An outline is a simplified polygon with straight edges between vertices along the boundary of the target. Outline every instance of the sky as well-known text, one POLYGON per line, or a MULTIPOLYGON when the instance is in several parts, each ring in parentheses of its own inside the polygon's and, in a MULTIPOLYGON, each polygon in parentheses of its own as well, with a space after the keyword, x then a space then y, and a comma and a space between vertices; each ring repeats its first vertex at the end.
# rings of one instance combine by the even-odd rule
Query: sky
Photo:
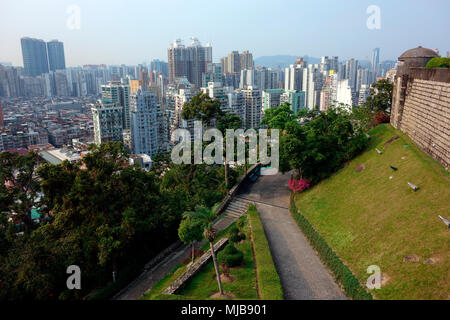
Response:
POLYGON ((0 0, 0 61, 19 66, 23 65, 20 38, 25 36, 42 39, 46 41, 57 39, 64 42, 67 66, 89 64, 121 64, 134 65, 154 59, 167 60, 167 47, 176 39, 181 38, 189 45, 191 36, 197 37, 203 44, 212 43, 214 62, 234 50, 250 50, 255 58, 268 55, 321 56, 338 56, 344 60, 350 58, 369 59, 372 49, 377 47, 381 48, 381 60, 396 60, 404 51, 419 46, 438 49, 443 57, 450 49, 449 22, 450 0, 264 0, 121 0, 0 0))

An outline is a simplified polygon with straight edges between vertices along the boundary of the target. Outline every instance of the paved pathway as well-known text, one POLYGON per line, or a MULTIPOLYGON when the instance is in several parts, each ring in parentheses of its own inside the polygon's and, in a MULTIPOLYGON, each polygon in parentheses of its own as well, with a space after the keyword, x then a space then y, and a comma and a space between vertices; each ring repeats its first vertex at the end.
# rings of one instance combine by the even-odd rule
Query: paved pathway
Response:
POLYGON ((262 176, 253 184, 247 187, 237 196, 255 202, 258 209, 274 260, 275 265, 280 277, 285 297, 289 300, 308 300, 321 299, 334 300, 347 299, 308 242, 296 223, 291 216, 288 209, 290 193, 287 183, 290 177, 289 173, 285 175, 278 174, 274 176, 262 176))
MULTIPOLYGON (((172 253, 168 255, 152 268, 143 271, 142 274, 126 287, 113 297, 114 300, 136 300, 138 299, 169 272, 173 270, 177 265, 181 264, 183 260, 191 256, 191 247, 183 245, 172 253)), ((233 199, 226 208, 220 219, 216 222, 215 227, 218 232, 226 228, 244 214, 248 206, 248 201, 236 199, 233 199)), ((196 245, 197 248, 203 247, 204 241, 196 245)))

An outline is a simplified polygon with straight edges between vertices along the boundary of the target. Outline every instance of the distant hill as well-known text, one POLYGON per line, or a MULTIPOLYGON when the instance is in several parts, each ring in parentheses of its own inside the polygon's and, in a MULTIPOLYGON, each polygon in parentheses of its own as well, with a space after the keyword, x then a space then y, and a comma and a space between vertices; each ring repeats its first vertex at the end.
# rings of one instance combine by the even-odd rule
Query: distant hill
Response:
POLYGON ((274 56, 265 56, 257 58, 254 61, 255 65, 256 65, 273 68, 285 68, 294 63, 298 57, 303 57, 305 61, 309 64, 313 64, 320 63, 322 59, 306 56, 302 56, 280 55, 276 55, 274 56))
MULTIPOLYGON (((302 57, 308 64, 321 64, 321 58, 312 57, 306 56, 308 55, 303 56, 281 55, 276 55, 274 56, 266 56, 260 57, 255 59, 254 62, 256 66, 263 66, 268 68, 272 68, 276 69, 279 68, 283 69, 288 67, 295 62, 298 57, 302 57)), ((360 66, 364 68, 370 68, 370 62, 366 60, 358 60, 360 66)), ((340 60, 340 62, 345 62, 345 60, 340 60)))

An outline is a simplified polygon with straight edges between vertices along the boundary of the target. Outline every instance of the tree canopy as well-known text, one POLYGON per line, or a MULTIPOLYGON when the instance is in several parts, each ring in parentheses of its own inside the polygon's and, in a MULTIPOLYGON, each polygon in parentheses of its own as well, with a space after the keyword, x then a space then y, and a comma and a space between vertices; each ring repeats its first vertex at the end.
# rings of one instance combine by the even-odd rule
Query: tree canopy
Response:
POLYGON ((372 84, 369 95, 363 107, 365 107, 374 112, 382 112, 390 114, 392 103, 393 88, 393 84, 389 80, 385 79, 382 79, 373 84, 372 84))

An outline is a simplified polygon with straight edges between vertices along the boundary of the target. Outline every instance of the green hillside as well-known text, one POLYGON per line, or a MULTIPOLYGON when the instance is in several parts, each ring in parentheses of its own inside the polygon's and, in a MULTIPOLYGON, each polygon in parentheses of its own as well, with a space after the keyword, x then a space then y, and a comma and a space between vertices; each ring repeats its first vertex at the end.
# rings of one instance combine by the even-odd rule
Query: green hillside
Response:
POLYGON ((371 131, 371 144, 366 152, 352 161, 347 166, 332 177, 324 181, 310 190, 296 197, 296 205, 364 285, 369 276, 366 272, 369 266, 378 264, 383 274, 383 284, 381 289, 371 291, 377 299, 450 299, 450 230, 439 220, 438 215, 450 218, 450 175, 437 162, 417 148, 409 138, 389 125, 381 125, 371 131), (404 262, 404 257, 415 254, 420 261, 404 262), (415 192, 408 186, 409 181, 421 188, 415 192), (357 166, 366 168, 359 172, 354 171, 357 166), (384 144, 396 136, 400 138, 390 143, 384 144), (374 148, 380 149, 384 153, 380 156, 374 148), (391 166, 399 169, 394 171, 391 166))

